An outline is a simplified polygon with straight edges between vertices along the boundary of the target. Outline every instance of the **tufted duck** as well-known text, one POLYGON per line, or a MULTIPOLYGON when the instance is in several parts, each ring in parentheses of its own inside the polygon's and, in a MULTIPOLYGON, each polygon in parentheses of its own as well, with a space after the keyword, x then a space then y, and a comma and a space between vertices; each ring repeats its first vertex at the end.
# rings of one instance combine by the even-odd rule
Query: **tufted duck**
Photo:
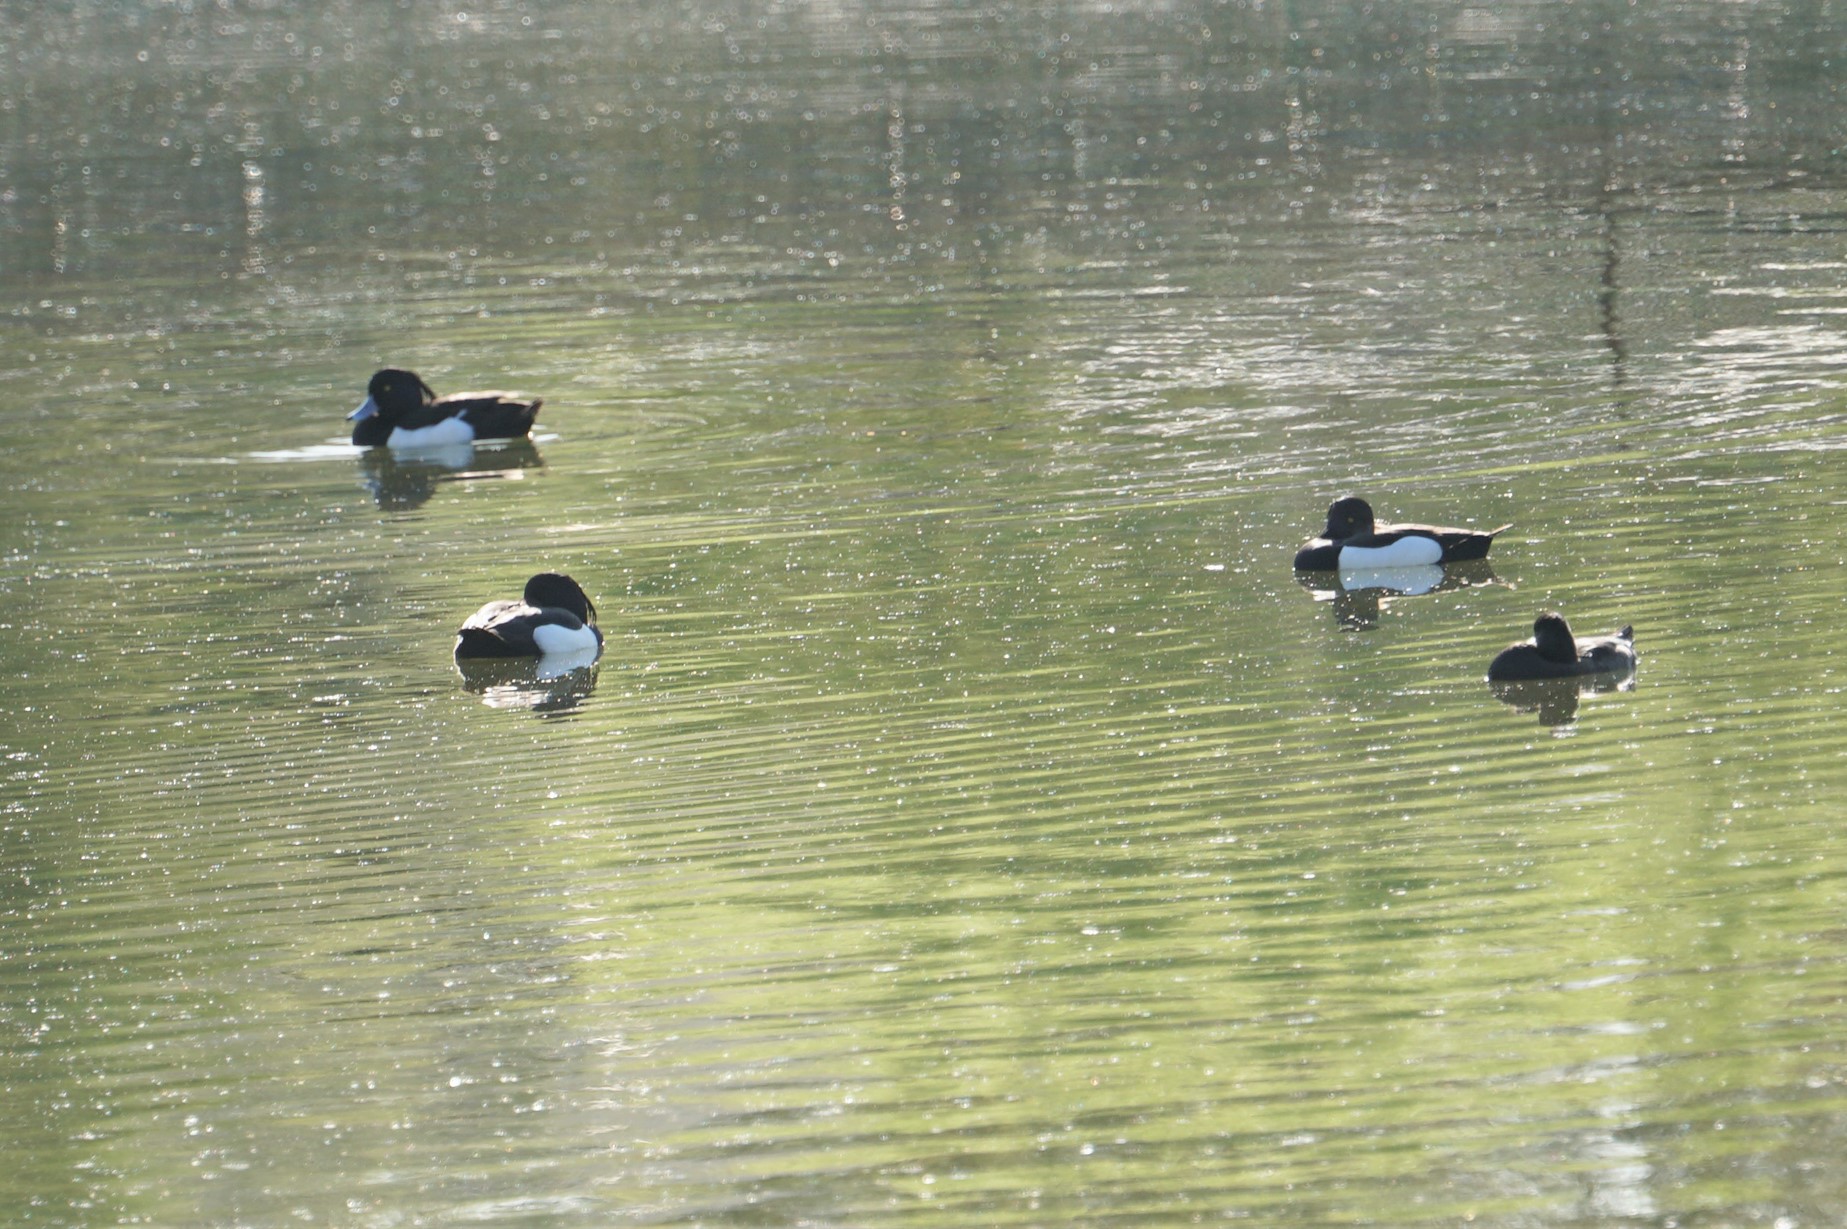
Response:
POLYGON ((351 442, 366 447, 385 445, 396 448, 421 448, 470 443, 478 439, 516 439, 528 437, 542 400, 526 401, 504 392, 462 392, 439 398, 415 373, 397 369, 381 369, 369 381, 367 399, 347 417, 355 423, 351 442))
POLYGON ((521 601, 491 601, 470 617, 458 631, 454 649, 455 659, 541 657, 556 654, 593 654, 601 649, 602 636, 595 622, 595 607, 579 585, 571 577, 557 573, 540 573, 527 580, 521 601))
POLYGON ((1508 524, 1488 532, 1414 524, 1376 524, 1371 506, 1363 498, 1348 496, 1330 505, 1324 535, 1305 544, 1295 557, 1294 566, 1299 572, 1363 568, 1391 568, 1479 560, 1486 556, 1495 536, 1512 527, 1508 524))
POLYGON ((1586 675, 1627 673, 1635 668, 1637 659, 1632 628, 1627 626, 1611 636, 1575 638, 1564 616, 1554 612, 1544 612, 1535 620, 1533 639, 1510 646, 1495 657, 1487 670, 1490 681, 1532 680, 1586 675))

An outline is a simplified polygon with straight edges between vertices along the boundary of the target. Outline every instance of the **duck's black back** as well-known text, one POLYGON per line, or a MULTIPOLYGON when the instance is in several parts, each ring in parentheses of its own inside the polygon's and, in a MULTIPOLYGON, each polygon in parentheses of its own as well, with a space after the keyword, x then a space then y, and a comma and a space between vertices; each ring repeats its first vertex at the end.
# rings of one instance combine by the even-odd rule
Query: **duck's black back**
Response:
POLYGON ((434 425, 449 417, 460 416, 473 427, 477 439, 514 439, 529 436, 543 399, 524 401, 504 392, 458 394, 442 398, 431 405, 420 407, 399 424, 411 429, 434 425))

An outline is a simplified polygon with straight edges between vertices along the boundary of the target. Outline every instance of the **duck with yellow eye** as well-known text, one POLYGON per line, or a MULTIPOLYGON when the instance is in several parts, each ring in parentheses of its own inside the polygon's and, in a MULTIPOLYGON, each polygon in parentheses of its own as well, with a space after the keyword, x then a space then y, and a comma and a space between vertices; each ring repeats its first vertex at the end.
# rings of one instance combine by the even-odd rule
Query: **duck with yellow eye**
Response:
POLYGON ((347 416, 354 424, 351 443, 364 447, 386 446, 396 449, 432 449, 493 439, 523 439, 529 437, 542 399, 524 399, 518 394, 495 391, 458 393, 440 397, 415 373, 400 369, 383 369, 371 376, 365 401, 347 416))
POLYGON ((1379 524, 1370 505, 1363 498, 1348 496, 1334 502, 1329 509, 1323 535, 1306 543, 1297 553, 1293 564, 1297 571, 1318 571, 1407 568, 1485 559, 1495 537, 1512 527, 1507 525, 1488 531, 1409 523, 1379 524))

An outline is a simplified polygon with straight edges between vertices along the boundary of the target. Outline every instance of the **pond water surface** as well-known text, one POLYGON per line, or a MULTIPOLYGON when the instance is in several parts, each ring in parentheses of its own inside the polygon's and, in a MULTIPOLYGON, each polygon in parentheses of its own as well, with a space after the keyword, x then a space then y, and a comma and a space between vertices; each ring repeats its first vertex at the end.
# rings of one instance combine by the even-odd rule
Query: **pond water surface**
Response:
POLYGON ((0 793, 0 1200, 13 1224, 72 1225, 1832 1225, 1847 1202, 1847 739, 1842 714, 1847 326, 1847 21, 1827 4, 1216 5, 1034 5, 76 4, 0 13, 0 382, 3 386, 0 793), (533 443, 397 458, 348 447, 343 417, 382 364, 411 366, 441 391, 512 385, 546 398, 533 443), (1288 565, 1344 492, 1396 518, 1513 527, 1484 566, 1352 593, 1288 565), (547 568, 576 575, 601 611, 607 652, 589 668, 465 680, 448 658, 454 626, 547 568), (1642 661, 1631 687, 1504 699, 1484 667, 1549 607, 1592 634, 1633 623, 1642 661))

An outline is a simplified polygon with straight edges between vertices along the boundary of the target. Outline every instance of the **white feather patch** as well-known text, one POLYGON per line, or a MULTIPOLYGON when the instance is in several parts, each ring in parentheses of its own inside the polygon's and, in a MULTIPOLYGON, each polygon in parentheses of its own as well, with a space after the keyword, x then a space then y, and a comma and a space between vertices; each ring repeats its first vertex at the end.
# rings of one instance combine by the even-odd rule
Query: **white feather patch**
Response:
POLYGON ((594 631, 586 625, 572 628, 550 623, 537 626, 533 632, 533 638, 542 655, 549 656, 556 654, 575 654, 593 651, 599 646, 594 631))
POLYGON ((474 427, 458 416, 453 416, 428 427, 414 430, 395 428, 386 442, 390 448, 432 448, 472 442, 475 437, 474 427))
POLYGON ((1366 547, 1342 546, 1337 564, 1341 570, 1409 567, 1439 563, 1442 558, 1442 544, 1433 538, 1412 534, 1383 547, 1366 547))

